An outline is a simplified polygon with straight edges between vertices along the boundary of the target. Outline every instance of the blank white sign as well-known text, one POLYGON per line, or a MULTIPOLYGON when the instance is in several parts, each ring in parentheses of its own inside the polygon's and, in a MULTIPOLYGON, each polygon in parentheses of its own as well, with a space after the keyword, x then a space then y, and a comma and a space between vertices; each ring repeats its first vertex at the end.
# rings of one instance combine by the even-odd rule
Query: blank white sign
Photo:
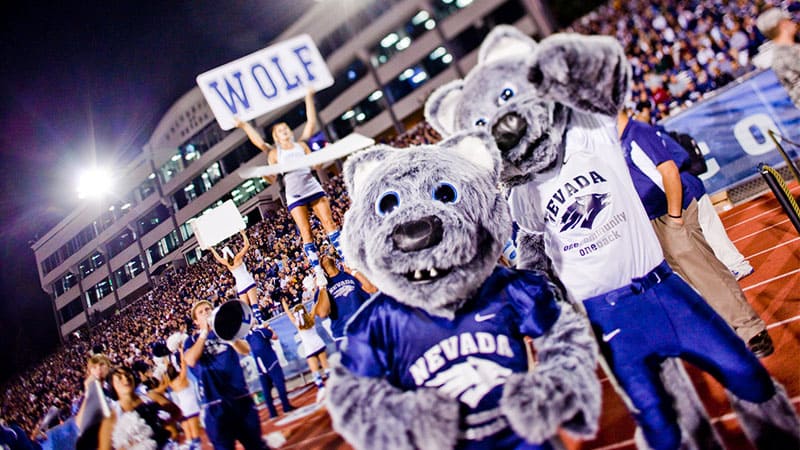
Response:
POLYGON ((198 218, 191 222, 191 226, 197 239, 198 244, 201 249, 207 249, 221 242, 231 236, 245 229, 245 224, 243 219, 236 206, 232 200, 228 200, 218 207, 208 211, 198 218))

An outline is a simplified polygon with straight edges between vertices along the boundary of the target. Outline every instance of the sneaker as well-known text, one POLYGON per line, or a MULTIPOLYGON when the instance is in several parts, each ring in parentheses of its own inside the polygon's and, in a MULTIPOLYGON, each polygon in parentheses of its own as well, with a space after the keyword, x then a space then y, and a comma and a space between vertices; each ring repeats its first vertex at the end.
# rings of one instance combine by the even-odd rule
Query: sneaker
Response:
POLYGON ((279 448, 287 442, 286 438, 280 431, 275 431, 262 436, 262 440, 267 446, 267 448, 279 448))
POLYGON ((316 403, 320 403, 324 401, 326 395, 326 391, 324 387, 320 387, 322 388, 319 388, 317 393, 316 396, 316 403))
POLYGON ((746 262, 736 268, 731 270, 732 273, 736 279, 736 280, 740 280, 746 277, 754 272, 753 268, 750 264, 746 262))
POLYGON ((748 349, 758 358, 763 358, 770 355, 774 352, 774 348, 773 343, 767 331, 764 330, 750 339, 747 344, 748 349))

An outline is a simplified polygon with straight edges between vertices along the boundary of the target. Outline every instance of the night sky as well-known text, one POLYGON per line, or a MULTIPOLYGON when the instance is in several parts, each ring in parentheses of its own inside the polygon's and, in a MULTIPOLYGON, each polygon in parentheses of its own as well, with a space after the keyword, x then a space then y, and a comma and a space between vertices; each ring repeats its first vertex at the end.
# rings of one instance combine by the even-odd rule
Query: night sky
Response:
POLYGON ((267 46, 269 42, 313 4, 313 0, 166 1, 87 1, 75 2, 10 2, 2 7, 2 44, 0 139, 2 194, 0 198, 0 283, 0 381, 54 349, 58 342, 52 306, 39 284, 31 243, 70 213, 79 204, 75 190, 78 170, 95 162, 118 167, 138 153, 167 109, 193 86, 196 75, 267 46))

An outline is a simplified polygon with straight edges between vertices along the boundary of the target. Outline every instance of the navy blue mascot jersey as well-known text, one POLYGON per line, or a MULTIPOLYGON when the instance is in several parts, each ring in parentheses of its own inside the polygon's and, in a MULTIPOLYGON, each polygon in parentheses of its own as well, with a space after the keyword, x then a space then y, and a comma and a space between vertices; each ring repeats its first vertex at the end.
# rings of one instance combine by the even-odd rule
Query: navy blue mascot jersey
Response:
POLYGON ((423 387, 434 388, 462 403, 460 448, 539 448, 527 444, 512 432, 499 410, 503 382, 511 373, 528 371, 524 336, 539 337, 551 327, 559 316, 560 309, 552 289, 546 278, 534 272, 518 271, 497 267, 478 293, 459 310, 453 320, 432 316, 420 309, 407 306, 384 294, 376 294, 351 318, 347 328, 347 344, 342 352, 342 364, 355 374, 367 377, 382 377, 397 388, 408 391, 423 387))
MULTIPOLYGON (((337 275, 331 278, 328 284, 327 289, 330 297, 331 311, 329 316, 331 320, 331 331, 334 338, 342 338, 345 334, 345 326, 348 320, 370 296, 369 294, 364 291, 360 283, 356 278, 345 272, 340 271, 337 275)), ((315 295, 315 301, 318 299, 319 291, 315 295)))
MULTIPOLYGON (((197 380, 201 403, 206 404, 218 400, 230 400, 250 395, 249 393, 239 361, 239 356, 235 349, 218 338, 212 330, 206 339, 202 355, 194 367, 190 367, 190 370, 197 380)), ((197 336, 193 335, 186 339, 183 350, 188 350, 197 341, 197 336)))

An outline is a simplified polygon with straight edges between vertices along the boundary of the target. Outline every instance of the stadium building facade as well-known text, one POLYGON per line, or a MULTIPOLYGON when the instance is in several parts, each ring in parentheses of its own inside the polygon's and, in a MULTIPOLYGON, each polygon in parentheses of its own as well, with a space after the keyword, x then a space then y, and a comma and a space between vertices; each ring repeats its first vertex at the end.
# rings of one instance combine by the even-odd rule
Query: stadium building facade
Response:
MULTIPOLYGON (((267 210, 282 207, 278 187, 257 179, 242 179, 236 172, 243 168, 266 164, 266 156, 251 145, 241 130, 222 131, 197 86, 171 106, 136 159, 126 165, 115 181, 117 195, 101 204, 84 204, 33 244, 42 288, 50 295, 61 338, 132 302, 152 288, 155 278, 168 266, 192 264, 201 257, 190 223, 202 213, 232 199, 248 222, 259 221, 267 210)), ((496 24, 512 24, 538 39, 551 33, 554 26, 546 7, 538 0, 422 0, 400 1, 347 0, 319 2, 274 41, 304 33, 311 34, 335 79, 335 85, 315 95, 321 132, 312 141, 312 148, 316 143, 337 139, 353 132, 378 139, 391 138, 421 121, 423 101, 433 89, 468 72, 476 62, 479 43, 496 24)), ((284 121, 297 130, 306 122, 302 103, 260 117, 254 122, 260 130, 277 121, 284 121)), ((326 171, 317 171, 324 182, 326 171)))

